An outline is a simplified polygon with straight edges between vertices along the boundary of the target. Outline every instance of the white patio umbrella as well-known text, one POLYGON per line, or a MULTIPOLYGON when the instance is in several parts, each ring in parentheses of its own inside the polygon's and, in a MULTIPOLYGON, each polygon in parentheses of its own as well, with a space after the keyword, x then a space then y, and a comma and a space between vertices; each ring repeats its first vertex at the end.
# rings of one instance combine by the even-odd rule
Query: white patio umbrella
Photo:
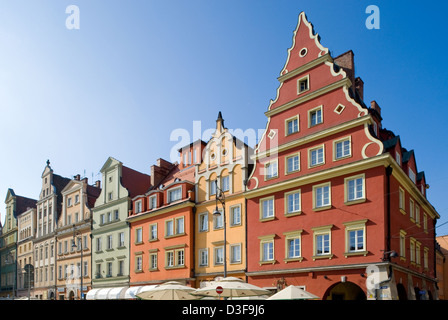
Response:
POLYGON ((235 277, 226 277, 221 280, 203 288, 196 289, 192 294, 201 296, 218 297, 241 297, 258 296, 262 295, 269 294, 269 291, 261 288, 257 286, 247 283, 240 279, 235 277), (222 287, 223 291, 220 295, 216 291, 217 286, 222 287))
POLYGON ((319 297, 302 289, 302 288, 295 286, 291 285, 286 288, 278 292, 267 299, 268 300, 294 300, 313 299, 319 299, 319 297))
POLYGON ((176 281, 169 281, 143 292, 138 293, 137 296, 145 300, 192 300, 199 298, 190 294, 195 291, 195 289, 184 285, 176 281))

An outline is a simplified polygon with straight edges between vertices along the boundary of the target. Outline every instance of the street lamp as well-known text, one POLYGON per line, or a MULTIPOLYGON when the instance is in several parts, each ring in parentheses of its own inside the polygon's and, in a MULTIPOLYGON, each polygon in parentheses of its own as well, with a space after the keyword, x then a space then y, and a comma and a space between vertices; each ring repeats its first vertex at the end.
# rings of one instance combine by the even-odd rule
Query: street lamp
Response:
POLYGON ((80 248, 81 254, 80 273, 80 299, 83 300, 83 254, 82 239, 79 232, 76 232, 75 227, 75 225, 73 225, 73 230, 74 228, 73 235, 73 239, 72 248, 77 248, 76 242, 75 239, 80 240, 78 241, 80 248))
POLYGON ((216 192, 215 198, 216 200, 216 205, 215 210, 212 214, 216 217, 222 216, 220 215, 222 214, 223 221, 224 235, 224 252, 223 256, 224 264, 224 278, 227 277, 227 272, 226 251, 226 242, 227 244, 226 235, 226 225, 225 204, 225 197, 223 192, 218 186, 217 180, 215 180, 216 192), (223 208, 223 209, 222 213, 218 210, 218 201, 220 202, 223 208))

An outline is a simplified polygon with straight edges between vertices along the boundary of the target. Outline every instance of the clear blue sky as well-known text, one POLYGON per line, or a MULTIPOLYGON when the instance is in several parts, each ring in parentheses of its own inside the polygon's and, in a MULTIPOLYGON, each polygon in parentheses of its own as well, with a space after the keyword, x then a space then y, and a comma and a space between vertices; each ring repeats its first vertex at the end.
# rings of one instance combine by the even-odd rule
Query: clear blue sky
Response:
MULTIPOLYGON (((264 114, 278 87, 277 77, 284 64, 300 11, 305 11, 309 20, 321 36, 321 42, 335 56, 351 49, 355 52, 356 73, 365 81, 365 102, 376 100, 382 108, 383 126, 400 135, 404 147, 415 150, 418 171, 424 171, 429 185, 428 198, 441 215, 439 225, 448 221, 447 172, 445 166, 448 110, 446 99, 448 75, 445 59, 447 45, 446 2, 363 0, 330 1, 186 0, 81 1, 1 0, 0 7, 0 194, 6 197, 7 188, 13 188, 17 194, 37 199, 40 191, 42 173, 48 158, 56 174, 68 177, 80 174, 94 180, 100 179, 99 170, 110 155, 132 168, 147 173, 158 157, 169 159, 171 149, 178 141, 170 141, 170 133, 179 127, 192 132, 193 121, 201 121, 202 130, 214 127, 218 111, 222 111, 226 126, 230 128, 263 129, 267 120, 264 114), (368 30, 365 25, 367 5, 376 4, 380 10, 380 30, 368 30), (73 4, 80 8, 80 30, 66 29, 66 7, 73 4)), ((448 234, 448 224, 436 229, 439 235, 448 234)), ((0 209, 2 223, 4 219, 4 204, 0 209)))

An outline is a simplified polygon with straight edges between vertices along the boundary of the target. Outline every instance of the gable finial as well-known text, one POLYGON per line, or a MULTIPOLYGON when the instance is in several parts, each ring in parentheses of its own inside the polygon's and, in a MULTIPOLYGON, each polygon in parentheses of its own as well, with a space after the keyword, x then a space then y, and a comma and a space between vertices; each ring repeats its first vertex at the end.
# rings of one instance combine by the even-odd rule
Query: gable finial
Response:
POLYGON ((46 162, 47 166, 51 165, 50 164, 50 160, 48 158, 46 162))

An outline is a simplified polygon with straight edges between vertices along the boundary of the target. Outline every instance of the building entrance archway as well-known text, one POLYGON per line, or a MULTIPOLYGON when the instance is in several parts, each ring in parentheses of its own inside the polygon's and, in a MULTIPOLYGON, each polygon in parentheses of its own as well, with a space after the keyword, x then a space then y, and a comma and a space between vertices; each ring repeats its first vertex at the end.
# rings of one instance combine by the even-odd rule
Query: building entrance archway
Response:
POLYGON ((346 281, 348 282, 339 282, 330 286, 327 290, 324 295, 323 300, 366 300, 367 298, 365 293, 359 286, 352 282, 346 281))

